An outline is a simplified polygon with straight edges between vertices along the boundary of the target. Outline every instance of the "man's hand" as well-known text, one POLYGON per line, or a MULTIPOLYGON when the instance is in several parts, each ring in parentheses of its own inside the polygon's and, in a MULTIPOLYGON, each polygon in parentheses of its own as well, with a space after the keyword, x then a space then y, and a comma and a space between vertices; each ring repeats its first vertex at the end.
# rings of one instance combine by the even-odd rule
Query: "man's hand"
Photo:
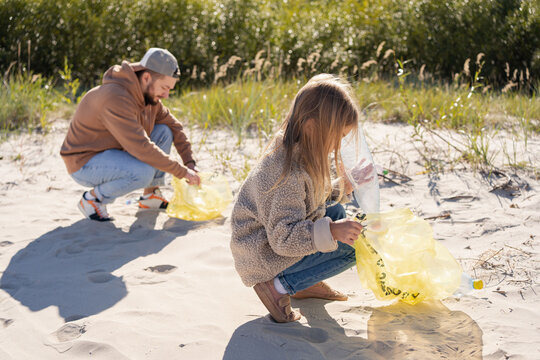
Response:
POLYGON ((193 170, 188 168, 187 171, 186 175, 184 177, 189 185, 200 185, 201 180, 199 176, 196 171, 193 170))
POLYGON ((330 224, 330 230, 332 235, 335 240, 353 246, 354 242, 358 237, 361 233, 363 228, 359 222, 349 219, 341 219, 330 224))

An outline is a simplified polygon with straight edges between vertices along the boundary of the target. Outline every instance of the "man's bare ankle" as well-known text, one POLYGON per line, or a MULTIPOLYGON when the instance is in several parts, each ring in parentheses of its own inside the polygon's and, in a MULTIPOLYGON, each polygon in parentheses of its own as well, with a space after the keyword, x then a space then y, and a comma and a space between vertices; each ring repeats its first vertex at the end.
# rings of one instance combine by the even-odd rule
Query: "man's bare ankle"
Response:
POLYGON ((152 187, 150 188, 145 188, 143 191, 143 195, 151 194, 152 193, 157 189, 159 189, 159 187, 152 187))

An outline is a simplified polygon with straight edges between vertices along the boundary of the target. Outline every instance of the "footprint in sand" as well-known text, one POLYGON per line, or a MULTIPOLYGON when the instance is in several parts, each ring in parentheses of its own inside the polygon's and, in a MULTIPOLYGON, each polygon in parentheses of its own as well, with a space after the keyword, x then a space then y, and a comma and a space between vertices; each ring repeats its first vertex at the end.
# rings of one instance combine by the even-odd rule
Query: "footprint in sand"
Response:
POLYGON ((110 281, 115 277, 111 274, 103 270, 95 270, 88 273, 88 280, 94 283, 105 283, 110 281))
POLYGON ((144 269, 145 271, 149 271, 159 273, 163 273, 163 274, 172 272, 178 268, 175 266, 164 264, 166 265, 158 265, 149 267, 144 269))
POLYGON ((5 328, 12 324, 15 321, 12 319, 8 319, 0 318, 0 324, 3 324, 4 329, 5 328))
POLYGON ((86 332, 86 326, 72 323, 68 323, 52 333, 47 336, 44 342, 45 345, 50 346, 55 349, 60 353, 64 353, 73 347, 73 343, 72 341, 78 338, 86 332))
POLYGON ((66 246, 57 250, 55 254, 56 257, 68 257, 71 255, 75 255, 81 253, 85 250, 80 244, 72 244, 67 246, 66 246))
MULTIPOLYGON (((13 244, 12 242, 8 241, 3 241, 1 242, 0 243, 0 248, 9 246, 13 244)), ((1 252, 0 255, 2 254, 1 252)))
POLYGON ((86 332, 85 325, 70 324, 66 324, 52 334, 57 338, 59 342, 65 342, 73 340, 79 337, 86 332))

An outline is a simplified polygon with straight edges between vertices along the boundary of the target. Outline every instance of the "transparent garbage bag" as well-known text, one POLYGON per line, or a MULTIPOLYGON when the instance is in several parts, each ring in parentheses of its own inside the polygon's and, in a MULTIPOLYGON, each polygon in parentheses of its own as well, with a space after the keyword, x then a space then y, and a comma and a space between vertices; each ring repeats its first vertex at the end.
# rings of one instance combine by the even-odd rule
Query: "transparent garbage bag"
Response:
POLYGON ((347 136, 342 139, 341 146, 341 156, 347 177, 353 186, 353 197, 356 204, 366 213, 375 213, 379 212, 380 202, 379 185, 377 172, 360 123, 359 123, 357 131, 351 131, 347 136))
POLYGON ((174 192, 166 211, 169 216, 191 221, 200 221, 209 220, 218 217, 232 201, 232 194, 229 184, 224 176, 210 173, 201 172, 199 175, 201 179, 201 186, 189 185, 184 178, 180 179, 173 177, 172 181, 174 192))
POLYGON ((427 299, 442 299, 452 295, 459 288, 461 281, 462 269, 460 265, 445 247, 433 238, 432 228, 428 222, 415 216, 409 209, 405 208, 387 212, 367 214, 365 219, 360 222, 365 226, 365 230, 355 242, 357 269, 363 287, 371 290, 379 300, 388 300, 397 299, 409 304, 415 304, 427 299))

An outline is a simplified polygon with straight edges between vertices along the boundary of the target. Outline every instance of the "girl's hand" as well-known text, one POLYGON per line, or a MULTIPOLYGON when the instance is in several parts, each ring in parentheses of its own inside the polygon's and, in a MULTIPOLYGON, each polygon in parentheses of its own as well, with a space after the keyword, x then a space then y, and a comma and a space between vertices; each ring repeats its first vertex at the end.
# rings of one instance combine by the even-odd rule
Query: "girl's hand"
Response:
POLYGON ((352 178, 350 181, 344 166, 342 162, 340 165, 340 170, 344 180, 345 184, 344 190, 347 195, 353 192, 356 186, 359 186, 369 182, 376 176, 375 171, 375 167, 371 163, 364 167, 362 167, 363 163, 367 160, 363 157, 350 171, 350 176, 352 178), (351 180, 354 182, 351 184, 351 180))
POLYGON ((354 242, 358 237, 361 233, 363 228, 361 224, 356 221, 349 219, 340 219, 330 224, 330 230, 333 237, 336 241, 339 241, 347 244, 353 246, 354 242))
POLYGON ((362 165, 366 159, 362 159, 360 162, 351 169, 351 175, 357 185, 361 185, 370 182, 373 178, 375 176, 374 171, 375 169, 372 163, 364 167, 362 165))

